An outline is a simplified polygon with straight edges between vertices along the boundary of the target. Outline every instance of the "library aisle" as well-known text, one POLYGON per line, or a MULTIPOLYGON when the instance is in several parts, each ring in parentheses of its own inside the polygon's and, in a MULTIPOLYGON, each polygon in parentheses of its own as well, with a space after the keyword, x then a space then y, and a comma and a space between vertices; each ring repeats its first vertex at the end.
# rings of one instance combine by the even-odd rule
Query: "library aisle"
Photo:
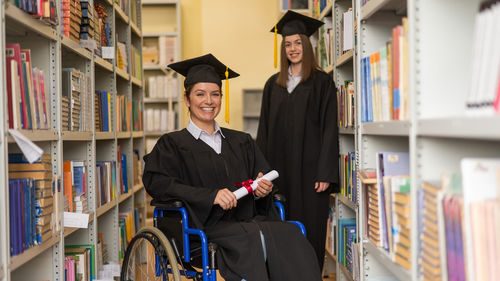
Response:
MULTIPOLYGON (((256 53, 272 48, 262 43, 273 36, 266 30, 249 30, 248 22, 235 22, 230 0, 6 0, 0 5, 1 84, 3 97, 0 101, 0 259, 0 281, 37 281, 108 280, 119 274, 126 247, 139 228, 152 223, 148 197, 142 184, 143 157, 162 134, 182 128, 187 122, 182 98, 183 80, 167 67, 169 63, 210 52, 232 63, 242 74, 241 80, 235 79, 231 100, 243 103, 240 117, 230 117, 255 136, 264 81, 255 82, 277 70, 258 65, 268 54, 255 59, 255 64, 233 58, 241 54, 228 48, 248 54, 247 44, 256 53), (236 40, 224 30, 243 29, 253 41, 236 40)), ((332 165, 338 165, 340 192, 330 196, 323 278, 330 281, 429 280, 497 280, 500 275, 500 93, 500 2, 495 0, 254 0, 240 5, 260 16, 253 27, 270 26, 285 13, 284 6, 304 5, 309 8, 298 10, 325 23, 312 38, 318 64, 336 82, 338 110, 339 159, 332 159, 332 165)))

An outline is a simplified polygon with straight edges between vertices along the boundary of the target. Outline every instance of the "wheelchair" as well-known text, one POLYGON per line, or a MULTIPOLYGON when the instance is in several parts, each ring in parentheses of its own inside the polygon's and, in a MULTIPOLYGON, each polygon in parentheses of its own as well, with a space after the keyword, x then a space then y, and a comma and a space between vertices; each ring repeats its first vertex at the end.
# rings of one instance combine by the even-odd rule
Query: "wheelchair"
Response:
MULTIPOLYGON (((215 254, 218 246, 207 241, 206 235, 202 230, 189 227, 188 213, 182 202, 177 200, 170 200, 166 202, 161 202, 153 199, 151 205, 155 207, 154 212, 154 227, 148 226, 144 227, 132 238, 126 250, 122 264, 120 281, 166 280, 181 281, 180 276, 197 281, 217 281, 215 254)), ((273 199, 281 220, 285 220, 284 202, 285 198, 279 194, 274 194, 273 199)), ((298 226, 304 237, 306 232, 303 224, 297 221, 287 221, 298 226)))

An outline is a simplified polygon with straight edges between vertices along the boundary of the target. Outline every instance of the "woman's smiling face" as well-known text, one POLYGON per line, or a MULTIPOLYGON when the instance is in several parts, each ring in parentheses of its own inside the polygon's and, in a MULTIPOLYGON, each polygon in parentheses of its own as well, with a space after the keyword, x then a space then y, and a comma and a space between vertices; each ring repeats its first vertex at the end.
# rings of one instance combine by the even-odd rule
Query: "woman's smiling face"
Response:
POLYGON ((209 123, 213 122, 217 115, 219 114, 221 105, 222 95, 220 87, 217 84, 208 82, 201 82, 193 85, 193 87, 190 92, 188 96, 184 96, 186 104, 189 107, 191 115, 191 119, 195 122, 198 121, 202 123, 209 123))

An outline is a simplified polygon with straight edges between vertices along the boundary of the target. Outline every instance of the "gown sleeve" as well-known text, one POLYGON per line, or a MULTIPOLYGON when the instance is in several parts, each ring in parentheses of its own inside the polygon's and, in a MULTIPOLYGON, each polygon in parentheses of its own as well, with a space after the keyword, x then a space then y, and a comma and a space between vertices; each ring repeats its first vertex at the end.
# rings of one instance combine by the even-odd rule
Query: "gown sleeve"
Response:
MULTIPOLYGON (((251 157, 253 163, 252 168, 254 177, 255 179, 260 171, 264 174, 272 170, 270 167, 263 154, 249 134, 247 142, 249 144, 249 148, 247 150, 251 157)), ((267 216, 271 218, 277 219, 279 217, 276 211, 273 207, 273 194, 277 191, 276 185, 273 185, 273 189, 266 197, 257 199, 255 202, 257 215, 267 216)))
POLYGON ((269 131, 268 133, 269 113, 270 103, 272 88, 275 80, 272 76, 266 83, 264 88, 261 106, 261 111, 259 119, 259 123, 256 141, 258 146, 264 155, 268 155, 267 147, 268 137, 269 131))
POLYGON ((145 167, 143 177, 143 181, 146 191, 154 198, 158 200, 179 199, 187 203, 197 216, 200 221, 204 223, 211 211, 217 192, 217 190, 192 186, 187 184, 182 180, 185 176, 182 170, 183 162, 177 147, 170 137, 166 136, 161 137, 151 152, 144 157, 145 167))
POLYGON ((334 193, 338 187, 338 159, 339 153, 337 115, 336 87, 333 81, 330 77, 325 83, 321 90, 323 91, 322 96, 322 100, 320 110, 320 123, 322 143, 320 151, 318 165, 317 180, 323 182, 329 182, 333 184, 334 193))

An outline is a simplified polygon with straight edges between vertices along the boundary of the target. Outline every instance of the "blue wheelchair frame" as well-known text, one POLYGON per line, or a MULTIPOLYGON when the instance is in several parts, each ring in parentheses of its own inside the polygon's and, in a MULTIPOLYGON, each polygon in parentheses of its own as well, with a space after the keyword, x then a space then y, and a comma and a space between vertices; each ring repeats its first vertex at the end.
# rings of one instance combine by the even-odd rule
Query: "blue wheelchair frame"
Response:
MULTIPOLYGON (((154 212, 154 218, 162 218, 165 211, 175 211, 180 212, 182 219, 183 236, 184 262, 189 263, 191 259, 190 252, 190 247, 189 236, 191 235, 199 237, 201 241, 202 261, 202 271, 203 281, 216 281, 217 279, 216 269, 209 267, 208 248, 208 243, 206 235, 202 230, 188 227, 188 211, 183 207, 155 207, 154 212)), ((279 215, 282 221, 285 221, 285 213, 283 204, 278 201, 273 203, 277 207, 279 215)), ((180 271, 181 275, 192 277, 196 277, 199 272, 195 271, 189 271, 184 269, 180 271)), ((158 277, 162 275, 161 269, 159 265, 159 257, 155 255, 155 260, 156 276, 158 277)), ((306 231, 304 226, 301 222, 295 221, 287 221, 298 226, 302 234, 306 237, 306 231)), ((167 269, 170 274, 172 269, 167 269)))

